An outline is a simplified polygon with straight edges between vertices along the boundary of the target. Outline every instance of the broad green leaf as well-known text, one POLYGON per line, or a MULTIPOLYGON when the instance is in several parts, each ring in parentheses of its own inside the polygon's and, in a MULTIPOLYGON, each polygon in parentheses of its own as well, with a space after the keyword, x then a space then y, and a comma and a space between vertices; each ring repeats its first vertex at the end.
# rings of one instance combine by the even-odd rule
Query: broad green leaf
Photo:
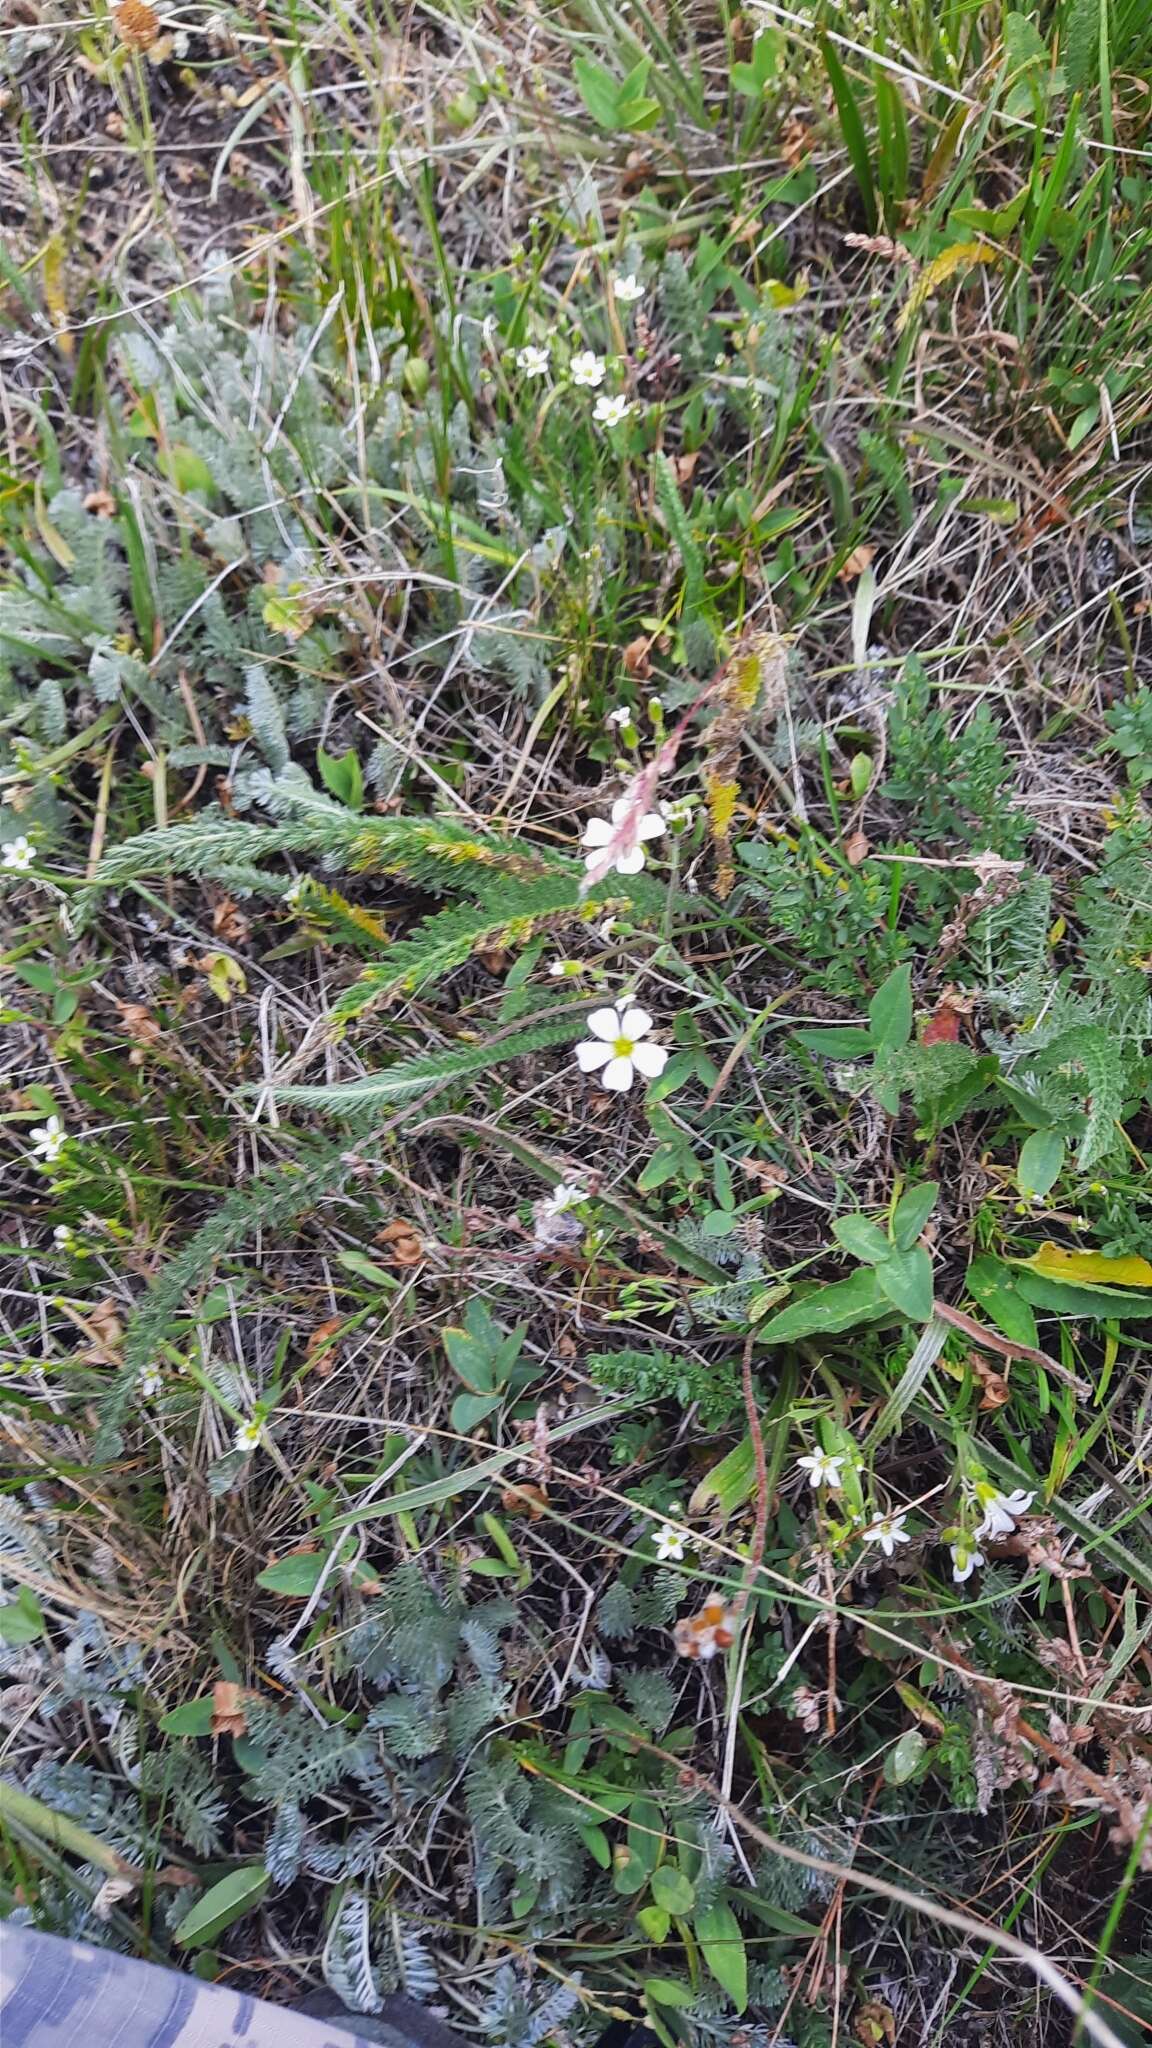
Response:
POLYGON ((210 1733, 214 1710, 213 1696, 209 1694, 200 1698, 187 1702, 165 1714, 159 1722, 160 1730, 167 1734, 193 1737, 204 1736, 210 1733))
POLYGON ((211 494, 214 488, 214 480, 210 469, 202 456, 186 444, 177 441, 157 456, 158 466, 180 492, 211 494))
POLYGON ((649 1977, 644 1980, 644 1991, 647 1997, 657 2003, 677 2008, 687 2008, 694 2004, 697 1994, 691 1985, 683 1981, 660 1977, 649 1977))
POLYGON ((949 224, 1002 240, 1010 234, 1020 219, 1031 193, 1031 185, 1026 183, 1004 207, 993 209, 971 206, 955 207, 949 215, 949 224))
POLYGON ((652 66, 652 58, 648 55, 643 55, 620 82, 619 97, 623 100, 633 99, 643 94, 652 66))
POLYGON ((647 1102, 654 1106, 698 1076, 698 1055, 694 1050, 675 1052, 668 1062, 662 1075, 652 1082, 647 1093, 647 1102))
POLYGON ((696 1902, 695 1888, 688 1878, 674 1865, 662 1864, 652 1872, 651 1887, 654 1902, 669 1914, 682 1916, 692 1911, 696 1902))
POLYGON ((913 1012, 911 986, 911 969, 906 963, 895 968, 880 986, 869 1005, 869 1024, 871 1041, 874 1047, 894 1051, 907 1044, 912 1034, 913 1012))
POLYGON ((0 1641, 12 1644, 23 1644, 36 1640, 45 1633, 44 1619, 39 1603, 29 1587, 23 1585, 19 1590, 15 1601, 0 1608, 0 1641))
POLYGON ((442 1339, 448 1359, 459 1377, 472 1393, 492 1394, 500 1392, 500 1384, 495 1378, 493 1370, 493 1353, 490 1347, 478 1341, 474 1335, 463 1329, 449 1326, 442 1331, 442 1339))
POLYGON ((974 1259, 968 1269, 966 1284, 968 1293, 1006 1337, 1034 1349, 1038 1348, 1039 1340, 1035 1317, 1031 1308, 1018 1292, 1011 1269, 986 1253, 974 1259))
POLYGON ((939 1193, 939 1184, 927 1182, 905 1192, 896 1205, 892 1219, 892 1238, 899 1250, 911 1250, 916 1243, 935 1206, 939 1193))
POLYGON ((872 1221, 858 1213, 833 1219, 832 1230, 839 1243, 853 1256, 870 1265, 876 1265, 888 1259, 892 1247, 887 1235, 872 1221))
POLYGON ((1057 1281, 1015 1265, 1014 1270, 1017 1289, 1033 1306, 1068 1316, 1090 1316, 1103 1320, 1152 1317, 1152 1293, 1072 1284, 1057 1281))
POLYGON ((720 1900, 696 1913, 693 1920, 693 1927, 709 1970, 716 1980, 729 1995, 738 2012, 743 2012, 747 2003, 747 1959, 742 1932, 732 1908, 720 1900))
POLYGON ((886 1261, 875 1269, 875 1277, 884 1295, 904 1314, 914 1321, 927 1322, 933 1310, 933 1270, 931 1258, 925 1249, 917 1246, 908 1251, 894 1251, 886 1261))
POLYGON ((750 61, 733 63, 730 73, 732 85, 738 91, 751 97, 761 94, 777 70, 781 44, 778 32, 769 28, 759 30, 755 38, 750 61))
POLYGON ((795 1914, 762 1899, 757 1894, 742 1890, 739 1895, 742 1908, 772 1930, 800 1938, 811 1938, 817 1931, 816 1927, 795 1914))
POLYGON ((731 1211, 735 1208, 736 1200, 730 1167, 723 1153, 717 1149, 713 1158, 713 1189, 717 1205, 722 1209, 731 1211))
POLYGON ((613 1857, 613 1887, 618 1894, 625 1897, 634 1896, 646 1887, 650 1873, 637 1857, 626 1850, 618 1848, 613 1857))
POLYGON ((1002 1076, 998 1076, 996 1082, 997 1090, 1009 1100, 1029 1129, 1041 1129, 1049 1127, 1054 1121, 1052 1113, 1044 1107, 1041 1101, 1002 1076))
POLYGON ((577 57, 573 65, 573 75, 577 88, 592 119, 605 130, 612 131, 617 127, 620 92, 619 83, 609 71, 585 58, 577 57))
POLYGON ((186 1948, 204 1946, 258 1904, 272 1880, 262 1865, 252 1865, 232 1872, 215 1884, 195 1903, 176 1929, 173 1937, 177 1944, 186 1948))
POLYGON ((801 1028, 791 1034, 805 1049, 824 1057, 836 1059, 852 1059, 866 1056, 872 1047, 872 1038, 865 1028, 857 1026, 801 1028))
POLYGON ((906 1783, 915 1776, 921 1765, 928 1746, 921 1729, 913 1728, 904 1732, 888 1752, 884 1761, 884 1778, 887 1783, 898 1786, 906 1783))
POLYGON ((451 1405, 450 1418, 453 1428, 462 1434, 468 1434, 499 1407, 503 1398, 501 1392, 488 1395, 465 1393, 456 1397, 451 1405))
POLYGON ((627 1833, 627 1846, 633 1858, 650 1874, 654 1870, 663 1845, 664 1835, 664 1822, 660 1807, 651 1798, 641 1797, 633 1802, 627 1833))
POLYGON ((612 1857, 609 1839, 602 1827, 590 1824, 579 1828, 580 1838, 588 1852, 601 1870, 610 1870, 612 1863, 612 1857))
POLYGON ((364 1254, 354 1250, 346 1250, 337 1254, 337 1262, 341 1267, 376 1286, 392 1291, 396 1290, 399 1284, 397 1276, 384 1267, 377 1264, 364 1254))
POLYGON ((800 1300, 791 1303, 763 1325, 758 1333, 760 1339, 769 1343, 782 1343, 813 1335, 834 1334, 874 1320, 887 1311, 888 1302, 878 1284, 876 1268, 863 1268, 849 1278, 820 1287, 800 1300))
POLYGON ((742 1440, 715 1465, 696 1486, 689 1504, 689 1514, 695 1516, 712 1512, 722 1521, 727 1521, 739 1506, 753 1496, 756 1486, 755 1462, 751 1435, 742 1440))
POLYGON ((671 1923, 671 1916, 664 1907, 653 1904, 639 1909, 635 1916, 637 1924, 648 1940, 657 1946, 666 1939, 671 1923))
MULTIPOLYGON (((1017 1184, 1024 1195, 1046 1196, 1056 1182, 1063 1167, 1065 1153, 1065 1141, 1057 1130, 1049 1128, 1031 1133, 1022 1146, 1017 1168, 1017 1184)), ((1152 1278, 1152 1267, 1148 1273, 1152 1278)))
POLYGON ((639 98, 620 99, 617 115, 617 127, 628 132, 645 132, 655 126, 660 116, 661 110, 659 102, 652 98, 643 97, 639 98))
POLYGON ((285 1596, 307 1598, 315 1590, 327 1561, 327 1553, 318 1551, 294 1553, 276 1560, 257 1575, 256 1584, 265 1589, 285 1596))
POLYGON ((321 748, 317 748, 317 764, 326 787, 351 810, 359 811, 363 808, 364 784, 360 761, 355 749, 349 749, 340 757, 333 756, 321 748))

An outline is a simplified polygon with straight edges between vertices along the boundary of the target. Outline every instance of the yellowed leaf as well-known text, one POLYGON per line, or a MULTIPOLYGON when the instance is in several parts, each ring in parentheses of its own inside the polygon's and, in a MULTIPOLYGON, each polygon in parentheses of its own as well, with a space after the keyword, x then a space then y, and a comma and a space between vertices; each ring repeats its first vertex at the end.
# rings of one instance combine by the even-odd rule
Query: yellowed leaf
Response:
POLYGON ((956 243, 943 250, 927 265, 916 280, 897 320, 897 332, 901 333, 939 287, 959 271, 980 264, 991 264, 999 261, 999 252, 991 246, 977 242, 956 243))
POLYGON ((1053 1243, 1044 1243, 1032 1257, 1018 1263, 1049 1279, 1074 1283, 1126 1287, 1152 1287, 1152 1263, 1139 1256, 1110 1257, 1105 1254, 1067 1250, 1053 1243))
POLYGON ((69 311, 66 287, 66 246, 62 234, 56 233, 51 236, 45 245, 42 257, 42 277, 45 306, 52 326, 56 333, 58 347, 62 356, 69 359, 73 356, 75 345, 73 335, 66 331, 69 323, 69 311))
POLYGON ((34 486, 34 512, 39 535, 52 557, 62 569, 67 570, 75 565, 75 555, 71 548, 49 517, 40 480, 36 479, 34 486))
POLYGON ((210 988, 219 1001, 225 1004, 230 1003, 236 993, 244 993, 248 985, 243 968, 230 956, 222 952, 211 952, 202 956, 198 964, 206 977, 210 988))

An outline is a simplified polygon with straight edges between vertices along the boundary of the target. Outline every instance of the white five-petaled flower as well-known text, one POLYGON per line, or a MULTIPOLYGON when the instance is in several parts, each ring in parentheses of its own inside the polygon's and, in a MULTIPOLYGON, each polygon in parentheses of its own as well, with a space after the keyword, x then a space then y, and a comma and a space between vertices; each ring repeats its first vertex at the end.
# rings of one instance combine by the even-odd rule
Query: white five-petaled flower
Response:
POLYGON ((12 841, 4 843, 0 851, 0 864, 6 870, 14 872, 28 872, 35 864, 35 849, 26 836, 22 835, 12 841))
POLYGON ((695 806, 691 797, 685 795, 678 798, 661 801, 659 807, 660 813, 669 828, 678 831, 684 830, 692 823, 695 812, 695 806))
POLYGON ((952 1560, 952 1578, 958 1584, 964 1583, 972 1574, 976 1568, 984 1566, 986 1560, 973 1541, 961 1535, 958 1539, 952 1542, 949 1547, 952 1560))
POLYGON ((605 373, 605 360, 590 351, 580 351, 572 357, 569 367, 569 373, 573 384, 590 388, 597 388, 602 383, 605 373))
POLYGON ((877 1543, 885 1556, 892 1557, 898 1544, 910 1542, 911 1538, 903 1526, 906 1518, 904 1512, 881 1519, 862 1532, 865 1541, 877 1543))
POLYGON ((60 1118, 51 1114, 43 1126, 33 1129, 30 1134, 33 1154, 48 1164, 54 1163, 59 1157, 67 1141, 67 1134, 60 1118))
POLYGON ((248 1454, 259 1448, 263 1437, 263 1425, 259 1419, 254 1418, 243 1423, 237 1428, 234 1438, 234 1450, 248 1454))
POLYGON ((622 423, 632 410, 631 402, 622 395, 618 394, 613 396, 603 395, 597 399, 593 411, 593 417, 596 423, 608 427, 614 427, 622 423))
POLYGON ((156 1365, 148 1365, 141 1373, 138 1383, 138 1393, 142 1399, 153 1399, 162 1392, 164 1383, 162 1374, 156 1365))
POLYGON ((631 1087, 638 1072, 647 1079, 655 1079, 662 1073, 669 1057, 665 1047, 643 1042, 652 1028, 653 1020, 649 1013, 639 1007, 613 1008, 594 1011, 588 1019, 590 1038, 576 1045, 576 1058, 581 1071, 588 1073, 599 1072, 602 1085, 609 1090, 623 1092, 631 1087))
POLYGON ((977 1487, 977 1497, 984 1511, 983 1518, 975 1532, 976 1539, 996 1539, 1014 1533, 1017 1522, 1031 1507, 1035 1497, 1034 1492, 1018 1488, 1009 1494, 977 1487))
MULTIPOLYGON (((621 797, 611 807, 610 820, 591 819, 585 827, 581 844, 592 851, 586 853, 586 866, 590 871, 599 864, 603 850, 614 838, 630 811, 629 799, 621 797)), ((611 862, 611 869, 622 874, 636 874, 644 867, 646 858, 642 842, 664 835, 665 823, 659 813, 648 812, 639 818, 632 836, 632 843, 611 862)))
POLYGON ((550 363, 550 356, 547 348, 528 344, 523 346, 517 351, 516 364, 523 374, 530 378, 537 378, 547 373, 550 363))
POLYGON ((680 1562, 685 1557, 685 1543, 682 1534, 670 1524, 663 1524, 656 1532, 653 1540, 655 1553, 660 1562, 680 1562))
POLYGON ((563 958, 559 958, 550 962, 549 975, 553 978, 575 978, 584 972, 584 963, 578 960, 563 958))
POLYGON ((645 295, 645 286, 633 273, 613 276, 612 287, 614 296, 617 301, 624 304, 635 303, 645 295))
POLYGON ((553 1189, 540 1205, 541 1212, 551 1217, 567 1212, 584 1200, 588 1199, 587 1190, 577 1184, 560 1182, 553 1189))
POLYGON ((606 714, 606 723, 622 728, 633 723, 634 715, 630 707, 621 703, 606 714))
POLYGON ((824 1485, 836 1491, 841 1487, 841 1469, 846 1461, 845 1454, 831 1455, 819 1448, 812 1453, 799 1457, 796 1462, 799 1469, 807 1473, 809 1486, 814 1489, 824 1485))
POLYGON ((55 1227, 53 1233, 54 1242, 58 1250, 68 1253, 75 1252, 77 1244, 76 1233, 72 1226, 66 1224, 62 1224, 55 1227))

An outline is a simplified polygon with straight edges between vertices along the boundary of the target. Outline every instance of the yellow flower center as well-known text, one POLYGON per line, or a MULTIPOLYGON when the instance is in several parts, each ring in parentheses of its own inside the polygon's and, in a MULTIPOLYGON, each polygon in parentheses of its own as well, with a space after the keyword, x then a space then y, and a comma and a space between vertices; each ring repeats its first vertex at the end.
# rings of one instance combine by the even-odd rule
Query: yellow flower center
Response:
POLYGON ((627 1058, 631 1056, 634 1050, 634 1040, 622 1035, 613 1040, 613 1051, 615 1056, 621 1058, 627 1058))

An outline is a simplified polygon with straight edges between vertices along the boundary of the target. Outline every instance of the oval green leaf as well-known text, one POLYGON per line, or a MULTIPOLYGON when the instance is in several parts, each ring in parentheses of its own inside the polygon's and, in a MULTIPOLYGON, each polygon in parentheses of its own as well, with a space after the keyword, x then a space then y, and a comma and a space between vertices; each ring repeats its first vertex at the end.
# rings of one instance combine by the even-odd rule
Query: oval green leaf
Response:
POLYGON ((688 1878, 676 1866, 666 1864, 658 1867, 652 1874, 651 1882, 652 1896, 657 1905, 671 1915, 683 1915, 691 1912, 695 1906, 696 1896, 694 1887, 688 1878))
POLYGON ((1064 1162, 1065 1146, 1063 1137, 1053 1128, 1032 1132, 1022 1146, 1017 1169, 1017 1182, 1022 1194, 1042 1197, 1048 1194, 1057 1181, 1064 1162))
POLYGON ((256 1584, 264 1589, 287 1596, 307 1598, 313 1593, 328 1560, 324 1552, 302 1552, 288 1555, 275 1561, 258 1574, 256 1584))
POLYGON ((719 1901, 695 1914, 693 1926, 708 1968, 715 1979, 730 1997, 738 2012, 743 2012, 747 2003, 747 1959, 742 1932, 732 1908, 723 1901, 719 1901))
POLYGON ((185 1948, 200 1947, 210 1941, 259 1903, 270 1883, 270 1876, 263 1866, 253 1865, 233 1871, 210 1888, 193 1906, 175 1931, 174 1938, 177 1944, 185 1948))
POLYGON ((177 1707, 163 1716, 159 1723, 160 1731, 171 1735, 195 1737, 209 1735, 215 1706, 212 1695, 208 1694, 177 1707))

